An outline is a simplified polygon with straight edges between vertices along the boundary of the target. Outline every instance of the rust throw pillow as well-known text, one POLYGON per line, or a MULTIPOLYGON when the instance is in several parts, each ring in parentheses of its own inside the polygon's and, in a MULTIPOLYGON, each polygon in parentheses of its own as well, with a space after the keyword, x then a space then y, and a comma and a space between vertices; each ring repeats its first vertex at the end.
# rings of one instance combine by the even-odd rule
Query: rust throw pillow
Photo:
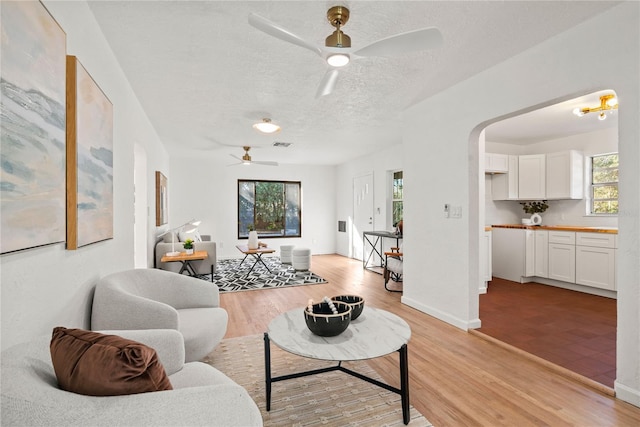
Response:
POLYGON ((163 390, 171 390, 172 386, 154 349, 143 344, 114 335, 108 335, 80 329, 69 329, 57 326, 53 331, 50 349, 53 366, 61 389, 80 394, 98 396, 122 395, 163 390))

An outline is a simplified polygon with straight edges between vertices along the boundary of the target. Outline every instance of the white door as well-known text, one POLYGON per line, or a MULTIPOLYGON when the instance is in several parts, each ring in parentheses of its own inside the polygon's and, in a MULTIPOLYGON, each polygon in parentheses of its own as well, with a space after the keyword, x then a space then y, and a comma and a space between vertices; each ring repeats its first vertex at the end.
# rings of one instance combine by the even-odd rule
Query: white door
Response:
MULTIPOLYGON (((373 217, 374 211, 373 188, 373 173, 353 178, 353 200, 354 206, 353 210, 352 245, 352 257, 358 259, 363 260, 363 231, 374 231, 374 225, 373 217)), ((381 260, 378 258, 374 260, 372 256, 371 261, 379 264, 381 260)), ((367 255, 371 249, 367 247, 367 255)))

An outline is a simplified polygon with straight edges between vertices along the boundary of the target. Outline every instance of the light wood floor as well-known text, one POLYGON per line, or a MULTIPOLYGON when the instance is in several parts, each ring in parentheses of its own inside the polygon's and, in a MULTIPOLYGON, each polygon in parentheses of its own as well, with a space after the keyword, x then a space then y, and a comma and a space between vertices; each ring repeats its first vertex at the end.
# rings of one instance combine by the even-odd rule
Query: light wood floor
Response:
MULTIPOLYGON (((229 312, 229 324, 226 338, 263 333, 271 319, 283 312, 299 307, 304 307, 310 297, 317 301, 323 297, 347 293, 364 296, 367 305, 387 310, 404 318, 412 327, 412 337, 409 344, 410 388, 410 403, 437 427, 448 426, 640 426, 640 409, 556 373, 521 355, 447 324, 400 303, 400 293, 391 293, 384 290, 382 276, 362 269, 362 262, 337 255, 321 255, 312 257, 312 271, 326 279, 330 283, 273 290, 239 292, 221 295, 221 305, 229 312)), ((369 361, 371 365, 391 384, 398 387, 398 356, 395 354, 369 361)))

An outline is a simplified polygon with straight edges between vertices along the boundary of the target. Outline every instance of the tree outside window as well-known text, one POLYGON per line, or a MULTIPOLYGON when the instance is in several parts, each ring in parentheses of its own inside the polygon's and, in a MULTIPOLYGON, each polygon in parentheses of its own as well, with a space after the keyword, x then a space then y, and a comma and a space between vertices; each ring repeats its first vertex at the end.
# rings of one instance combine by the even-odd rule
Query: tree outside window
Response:
POLYGON ((238 180, 238 239, 248 238, 249 227, 254 228, 260 237, 301 237, 301 183, 288 181, 272 181, 238 180))
POLYGON ((618 153, 612 153, 612 154, 593 156, 591 160, 591 214, 618 214, 618 178, 619 160, 618 153))

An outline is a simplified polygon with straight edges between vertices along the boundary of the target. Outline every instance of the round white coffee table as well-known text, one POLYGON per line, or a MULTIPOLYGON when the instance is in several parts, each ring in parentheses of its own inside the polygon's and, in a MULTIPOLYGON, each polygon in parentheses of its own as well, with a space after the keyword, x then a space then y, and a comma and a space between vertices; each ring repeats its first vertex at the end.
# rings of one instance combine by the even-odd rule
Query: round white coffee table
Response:
POLYGON ((351 322, 344 332, 334 337, 323 337, 313 334, 306 325, 302 308, 295 309, 282 314, 271 321, 264 336, 265 349, 266 409, 270 410, 272 383, 285 380, 337 370, 341 371, 401 395, 402 402, 403 418, 404 425, 410 422, 407 345, 411 335, 410 327, 403 319, 390 312, 365 306, 364 310, 357 320, 351 322), (342 366, 342 362, 369 359, 383 356, 396 351, 400 353, 400 389, 366 376, 342 366), (275 377, 271 377, 270 341, 287 352, 304 357, 339 362, 336 366, 275 377))

